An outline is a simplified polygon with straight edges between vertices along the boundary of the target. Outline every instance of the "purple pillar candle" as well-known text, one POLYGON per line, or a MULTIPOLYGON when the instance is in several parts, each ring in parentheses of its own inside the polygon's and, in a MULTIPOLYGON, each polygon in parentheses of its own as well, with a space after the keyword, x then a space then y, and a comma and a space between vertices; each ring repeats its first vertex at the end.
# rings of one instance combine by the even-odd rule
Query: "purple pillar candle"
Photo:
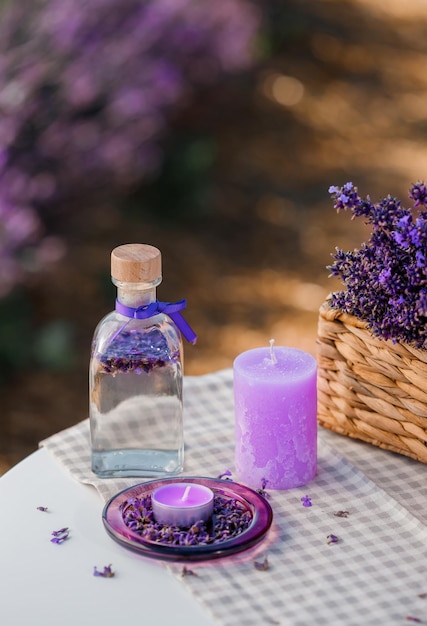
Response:
POLYGON ((270 348, 259 348, 250 350, 239 355, 234 362, 235 436, 235 451, 236 471, 241 480, 253 487, 261 486, 263 480, 267 480, 267 489, 288 489, 304 485, 315 477, 317 466, 317 363, 314 357, 298 349, 279 347, 273 348, 271 341, 270 348))

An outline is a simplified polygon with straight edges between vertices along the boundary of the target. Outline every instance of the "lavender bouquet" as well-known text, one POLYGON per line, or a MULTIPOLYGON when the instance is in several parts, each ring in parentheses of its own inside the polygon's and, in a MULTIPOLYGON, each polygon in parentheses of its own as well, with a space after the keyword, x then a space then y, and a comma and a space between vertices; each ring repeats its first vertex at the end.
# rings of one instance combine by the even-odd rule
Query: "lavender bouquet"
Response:
POLYGON ((422 182, 417 182, 411 188, 409 196, 413 201, 413 208, 404 208, 396 198, 389 196, 374 204, 368 196, 364 199, 359 196, 357 188, 349 181, 342 187, 333 186, 329 188, 337 210, 350 210, 354 217, 363 217, 372 227, 371 237, 357 250, 345 252, 337 248, 334 256, 334 262, 329 268, 332 276, 340 278, 345 286, 345 290, 332 293, 329 303, 331 307, 352 315, 367 323, 367 328, 378 338, 411 345, 425 350, 427 345, 427 186, 422 182))

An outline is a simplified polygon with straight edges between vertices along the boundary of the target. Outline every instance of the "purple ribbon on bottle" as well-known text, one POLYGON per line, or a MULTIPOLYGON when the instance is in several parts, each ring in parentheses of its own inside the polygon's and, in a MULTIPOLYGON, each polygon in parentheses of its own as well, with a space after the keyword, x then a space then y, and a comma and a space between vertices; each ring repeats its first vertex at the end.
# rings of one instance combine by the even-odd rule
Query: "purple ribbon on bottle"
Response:
POLYGON ((168 315, 175 323, 186 340, 195 345, 197 338, 196 334, 181 314, 180 311, 186 308, 186 300, 184 299, 174 303, 166 302, 162 302, 157 300, 152 302, 147 305, 143 305, 136 308, 125 306, 117 298, 115 308, 117 312, 129 318, 138 319, 147 319, 161 313, 168 315))

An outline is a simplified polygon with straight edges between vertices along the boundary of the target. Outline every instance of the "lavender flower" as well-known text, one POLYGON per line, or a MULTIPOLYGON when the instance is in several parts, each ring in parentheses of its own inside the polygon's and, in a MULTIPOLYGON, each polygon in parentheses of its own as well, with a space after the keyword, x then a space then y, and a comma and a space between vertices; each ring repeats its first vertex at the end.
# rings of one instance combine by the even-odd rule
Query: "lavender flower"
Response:
POLYGON ((47 512, 48 511, 48 507, 43 506, 39 506, 38 505, 37 510, 44 512, 47 512))
POLYGON ((3 4, 0 25, 0 253, 0 295, 25 278, 26 272, 37 270, 48 260, 55 261, 63 252, 63 242, 46 234, 49 226, 62 224, 68 208, 79 206, 86 210, 93 199, 119 199, 156 173, 163 158, 162 145, 172 119, 192 98, 196 90, 219 81, 221 75, 245 69, 254 58, 254 39, 261 21, 253 4, 246 0, 144 0, 22 0, 3 4))
POLYGON ((355 217, 362 216, 372 227, 371 237, 357 250, 347 252, 337 249, 334 255, 334 263, 329 267, 332 276, 339 277, 347 289, 332 294, 330 303, 332 307, 353 315, 366 322, 368 327, 375 336, 395 342, 403 342, 425 349, 427 345, 427 213, 427 190, 424 183, 418 182, 412 186, 409 196, 414 200, 414 208, 425 207, 417 212, 402 207, 400 201, 390 196, 375 204, 368 198, 362 199, 351 182, 341 187, 331 187, 330 192, 334 198, 337 210, 349 209, 355 217))
POLYGON ((414 200, 414 207, 427 206, 427 188, 424 182, 418 182, 413 185, 411 191, 410 189, 409 197, 414 200))
POLYGON ((301 498, 302 505, 305 507, 310 507, 312 506, 312 502, 311 498, 307 495, 306 495, 301 498))
POLYGON ((331 534, 327 536, 327 544, 335 544, 339 542, 340 541, 339 537, 334 534, 331 534))

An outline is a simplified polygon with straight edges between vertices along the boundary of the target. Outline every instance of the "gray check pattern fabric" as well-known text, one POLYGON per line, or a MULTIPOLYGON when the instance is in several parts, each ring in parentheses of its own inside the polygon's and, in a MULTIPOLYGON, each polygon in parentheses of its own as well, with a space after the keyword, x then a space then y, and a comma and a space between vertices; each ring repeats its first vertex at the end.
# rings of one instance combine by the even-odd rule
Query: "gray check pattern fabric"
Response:
MULTIPOLYGON (((335 625, 355 626, 400 625, 417 620, 427 624, 427 564, 427 466, 384 450, 320 429, 318 439, 319 455, 317 477, 305 487, 284 491, 269 491, 269 498, 274 514, 273 526, 264 540, 246 552, 216 560, 186 565, 195 575, 183 575, 183 563, 165 565, 188 589, 218 623, 230 626, 276 624, 288 626, 335 625), (306 494, 311 498, 312 507, 304 507, 301 500, 306 494), (268 561, 268 569, 258 570, 253 563, 268 561), (330 535, 338 537, 338 543, 327 543, 330 535), (337 511, 348 511, 348 517, 335 516, 337 511)), ((234 423, 232 370, 226 370, 199 377, 186 377, 184 383, 185 429, 185 476, 217 476, 227 469, 234 470, 234 423)), ((143 482, 139 479, 98 479, 90 469, 89 428, 86 420, 41 442, 77 480, 94 485, 105 501, 126 487, 143 482)), ((261 485, 247 485, 256 489, 261 485)))

